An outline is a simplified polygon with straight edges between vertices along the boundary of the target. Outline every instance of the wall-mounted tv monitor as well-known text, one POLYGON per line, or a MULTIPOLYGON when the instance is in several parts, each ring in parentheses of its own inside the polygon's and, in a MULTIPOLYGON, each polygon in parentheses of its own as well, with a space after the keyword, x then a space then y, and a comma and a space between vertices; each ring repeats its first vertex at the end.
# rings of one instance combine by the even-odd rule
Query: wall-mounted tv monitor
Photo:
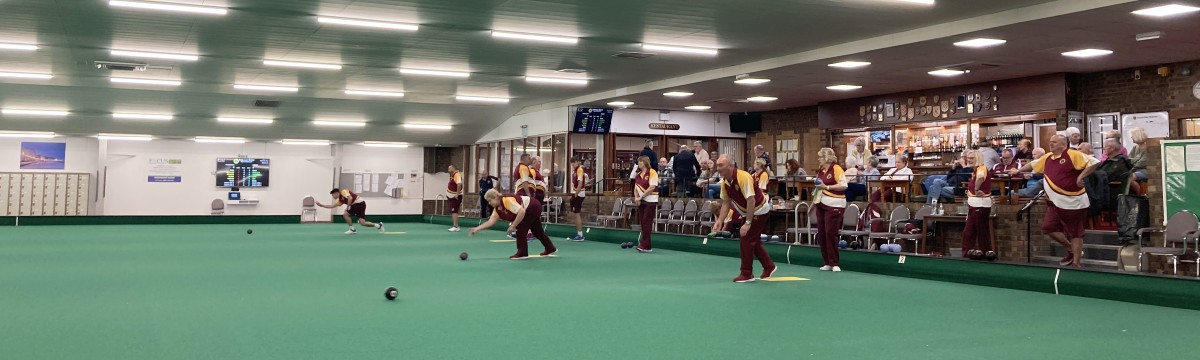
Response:
POLYGON ((886 130, 880 131, 870 131, 870 139, 872 143, 885 142, 890 141, 891 132, 886 130))
POLYGON ((218 158, 216 161, 216 176, 215 178, 217 187, 265 187, 269 186, 270 159, 244 158, 218 158))
POLYGON ((571 131, 577 133, 607 134, 610 131, 614 110, 610 108, 587 108, 581 107, 576 109, 575 117, 571 131))
POLYGON ((753 112, 743 112, 741 113, 730 113, 729 118, 730 132, 737 133, 756 133, 762 131, 762 114, 753 112))

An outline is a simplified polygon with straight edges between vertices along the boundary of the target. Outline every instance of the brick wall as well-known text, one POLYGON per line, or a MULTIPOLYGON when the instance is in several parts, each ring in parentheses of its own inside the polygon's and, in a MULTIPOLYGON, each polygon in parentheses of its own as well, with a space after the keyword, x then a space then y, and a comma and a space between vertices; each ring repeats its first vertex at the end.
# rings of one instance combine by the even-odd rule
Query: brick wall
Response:
POLYGON ((467 156, 470 150, 470 146, 462 146, 458 147, 426 147, 424 153, 424 172, 429 173, 435 173, 446 172, 447 166, 452 164, 462 169, 467 160, 467 156))

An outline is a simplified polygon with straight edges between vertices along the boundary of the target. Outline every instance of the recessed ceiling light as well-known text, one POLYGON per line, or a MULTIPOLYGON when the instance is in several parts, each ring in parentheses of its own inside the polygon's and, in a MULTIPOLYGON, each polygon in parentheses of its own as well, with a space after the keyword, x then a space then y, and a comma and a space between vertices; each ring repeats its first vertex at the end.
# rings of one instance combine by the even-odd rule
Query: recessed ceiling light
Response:
POLYGON ((185 5, 134 1, 110 0, 109 5, 115 7, 119 7, 143 9, 193 13, 216 15, 223 15, 227 13, 227 9, 222 7, 185 5))
POLYGON ((747 98, 748 101, 755 102, 769 102, 777 100, 777 98, 776 97, 764 96, 757 96, 753 97, 747 98))
POLYGON ((7 138, 52 138, 56 136, 56 134, 52 132, 40 132, 34 131, 30 132, 12 131, 0 131, 0 137, 7 138))
POLYGON ((68 111, 56 110, 39 110, 17 109, 2 109, 0 112, 5 115, 19 115, 42 116, 50 116, 59 117, 66 116, 70 114, 68 111))
POLYGON ((546 35, 510 32, 498 31, 492 31, 491 33, 494 38, 505 38, 525 40, 567 44, 575 44, 578 42, 578 38, 565 36, 553 35, 546 35))
POLYGON ((426 130, 451 130, 453 126, 449 125, 442 125, 420 124, 403 124, 403 127, 407 129, 426 130))
POLYGON ((9 78, 39 79, 43 80, 50 79, 54 76, 49 74, 24 73, 4 72, 0 72, 0 77, 9 78))
POLYGON ((697 111, 707 110, 711 109, 711 106, 701 105, 697 105, 693 106, 689 106, 685 107, 686 110, 690 110, 697 111))
POLYGON ((271 86, 255 85, 239 84, 235 84, 234 87, 235 89, 244 90, 261 91, 282 92, 298 92, 298 88, 294 87, 271 86))
POLYGON ((398 71, 403 74, 417 75, 441 76, 446 77, 467 78, 471 75, 469 72, 449 71, 433 70, 411 69, 402 68, 398 71))
POLYGON ((1166 5, 1134 11, 1131 13, 1138 15, 1160 17, 1189 13, 1200 11, 1200 8, 1196 7, 1178 4, 1169 4, 1171 5, 1166 5))
POLYGON ((956 42, 953 44, 960 47, 979 48, 995 46, 1005 44, 1007 40, 998 39, 982 38, 978 38, 969 40, 956 42))
POLYGON ((399 148, 406 148, 410 145, 403 143, 379 142, 365 142, 361 145, 368 147, 376 147, 399 148))
POLYGON ((920 4, 927 5, 933 5, 935 4, 935 0, 894 0, 896 1, 908 3, 920 4))
POLYGON ((317 120, 312 122, 312 124, 318 126, 341 127, 365 127, 368 123, 361 121, 325 121, 317 120))
POLYGON ((667 92, 663 94, 664 96, 673 97, 686 97, 694 95, 692 92, 677 91, 673 91, 671 92, 667 92))
POLYGON ((147 120, 168 121, 173 119, 173 115, 166 115, 144 114, 120 113, 115 113, 111 115, 114 119, 137 120, 147 120))
POLYGON ((22 44, 0 43, 0 50, 13 50, 30 51, 34 51, 38 49, 38 46, 34 45, 22 44))
POLYGON ((204 137, 200 136, 193 139, 194 142, 201 143, 229 143, 238 144, 245 143, 246 139, 238 137, 204 137))
POLYGON ((929 71, 928 74, 936 76, 947 77, 957 76, 962 75, 967 72, 962 70, 942 69, 937 69, 939 70, 929 71))
POLYGON ((826 88, 830 90, 845 91, 855 90, 860 89, 863 87, 859 85, 855 85, 841 84, 842 85, 837 85, 827 86, 826 88))
POLYGON ((286 145, 316 146, 326 146, 331 145, 331 142, 327 140, 307 140, 289 139, 285 139, 280 141, 281 144, 286 145))
POLYGON ((525 78, 527 82, 536 83, 560 84, 571 85, 587 85, 589 80, 585 79, 579 79, 557 78, 540 77, 526 76, 525 78))
POLYGON ((461 101, 485 102, 492 103, 507 103, 511 100, 507 98, 488 97, 470 96, 456 96, 456 100, 461 101))
POLYGON ((744 78, 735 80, 735 84, 746 85, 757 85, 767 83, 771 81, 770 79, 760 78, 744 78))
POLYGON ((629 101, 615 101, 611 102, 608 102, 607 105, 612 106, 625 107, 634 105, 636 103, 629 101))
POLYGON ((180 54, 149 52, 134 51, 116 50, 111 50, 110 53, 113 56, 160 59, 174 60, 189 61, 194 61, 198 60, 198 55, 180 54))
POLYGON ((642 44, 642 49, 645 51, 657 51, 670 52, 694 54, 707 55, 717 55, 720 50, 708 48, 689 47, 668 45, 648 44, 642 44))
POLYGON ((253 124, 262 125, 271 124, 275 121, 272 119, 246 118, 227 117, 217 117, 218 122, 229 123, 253 124))
POLYGON ((419 29, 419 25, 401 23, 374 21, 329 17, 320 16, 317 18, 319 23, 345 25, 352 26, 398 30, 415 31, 419 29))
POLYGON ((1110 50, 1096 49, 1084 49, 1075 51, 1063 52, 1062 55, 1064 56, 1080 58, 1086 58, 1102 56, 1111 54, 1114 52, 1110 50))
POLYGON ((173 86, 181 86, 181 81, 159 80, 143 79, 121 78, 115 78, 110 78, 111 83, 139 84, 146 85, 173 86))
POLYGON ((116 134, 101 133, 97 137, 102 140, 109 140, 132 141, 148 141, 152 140, 152 136, 148 135, 128 134, 116 134))
POLYGON ((340 70, 343 65, 333 64, 307 63, 301 62, 282 61, 271 60, 263 60, 264 65, 271 66, 289 67, 306 68, 333 70, 340 70))
POLYGON ((387 92, 379 91, 357 90, 351 90, 347 89, 344 94, 351 95, 373 96, 388 97, 404 97, 406 93, 400 92, 387 92))
POLYGON ((833 63, 828 65, 829 67, 844 68, 858 68, 867 66, 872 64, 871 62, 859 61, 841 61, 843 62, 833 63))

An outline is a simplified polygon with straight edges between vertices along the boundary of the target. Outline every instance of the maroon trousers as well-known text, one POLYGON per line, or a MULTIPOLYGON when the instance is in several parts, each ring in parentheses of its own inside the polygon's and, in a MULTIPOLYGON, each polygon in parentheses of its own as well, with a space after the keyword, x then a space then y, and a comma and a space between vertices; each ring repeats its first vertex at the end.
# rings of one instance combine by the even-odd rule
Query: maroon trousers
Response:
POLYGON ((840 238, 839 233, 841 229, 845 208, 833 207, 818 203, 816 209, 818 222, 815 234, 825 266, 839 266, 840 257, 838 244, 840 238))
POLYGON ((556 248, 542 227, 541 217, 542 209, 542 204, 535 199, 531 199, 525 211, 525 216, 522 220, 516 227, 516 234, 518 255, 528 256, 528 245, 526 239, 530 233, 539 240, 547 252, 554 252, 556 248))
POLYGON ((969 207, 965 225, 962 237, 963 237, 962 249, 964 258, 968 258, 968 252, 975 249, 985 252, 994 250, 990 240, 990 227, 989 227, 991 207, 969 207))
POLYGON ((638 247, 645 250, 652 250, 651 235, 656 228, 655 217, 656 216, 658 203, 642 201, 638 206, 637 210, 639 222, 641 229, 641 238, 639 242, 638 247))
MULTIPOLYGON (((765 227, 770 215, 766 214, 753 216, 749 231, 745 234, 740 236, 740 250, 741 262, 740 275, 748 277, 753 277, 753 262, 756 257, 764 269, 774 268, 776 266, 767 252, 761 241, 761 235, 765 227)), ((731 229, 740 235, 740 227, 731 229)))

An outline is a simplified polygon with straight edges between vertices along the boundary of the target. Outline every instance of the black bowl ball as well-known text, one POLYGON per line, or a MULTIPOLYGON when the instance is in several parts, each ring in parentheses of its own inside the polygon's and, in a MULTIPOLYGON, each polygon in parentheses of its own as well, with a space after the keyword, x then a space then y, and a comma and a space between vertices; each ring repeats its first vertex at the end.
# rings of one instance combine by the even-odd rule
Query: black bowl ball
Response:
POLYGON ((388 287, 385 291, 385 297, 389 300, 393 300, 397 298, 398 296, 398 290, 394 287, 388 287))
POLYGON ((468 259, 468 253, 466 252, 461 252, 459 258, 461 259, 459 260, 464 260, 464 261, 468 259))
POLYGON ((246 232, 248 234, 252 234, 253 232, 253 230, 251 229, 247 229, 246 232))

